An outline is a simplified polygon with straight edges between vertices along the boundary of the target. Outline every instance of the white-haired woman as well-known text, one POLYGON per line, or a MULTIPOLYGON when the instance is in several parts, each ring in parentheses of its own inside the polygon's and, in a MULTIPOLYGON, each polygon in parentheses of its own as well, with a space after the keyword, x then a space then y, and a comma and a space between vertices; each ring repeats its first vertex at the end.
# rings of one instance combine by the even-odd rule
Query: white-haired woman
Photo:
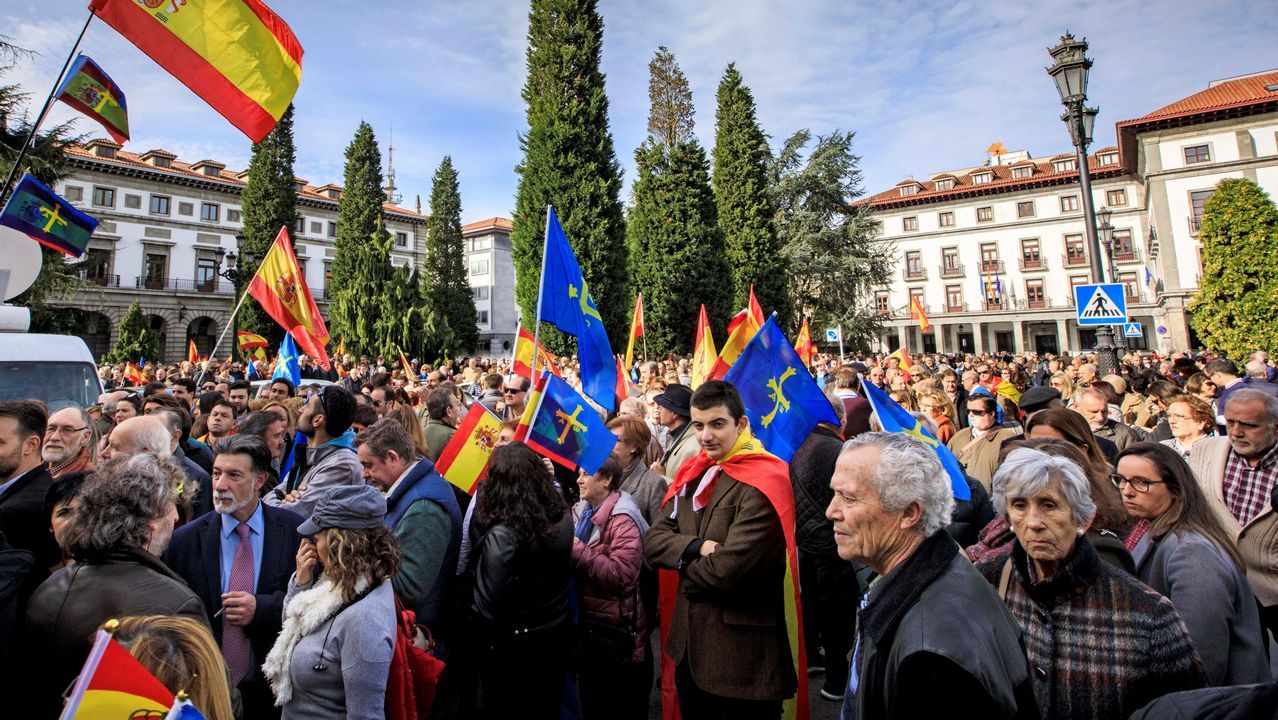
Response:
POLYGON ((1186 628, 1169 601, 1130 576, 1101 561, 1086 534, 1096 510, 1085 474, 1076 463, 1025 447, 1010 453, 993 479, 995 511, 1010 523, 1016 538, 1009 553, 977 566, 997 590, 1023 631, 1042 718, 1124 718, 1153 699, 1172 691, 1202 687, 1206 678, 1186 628))

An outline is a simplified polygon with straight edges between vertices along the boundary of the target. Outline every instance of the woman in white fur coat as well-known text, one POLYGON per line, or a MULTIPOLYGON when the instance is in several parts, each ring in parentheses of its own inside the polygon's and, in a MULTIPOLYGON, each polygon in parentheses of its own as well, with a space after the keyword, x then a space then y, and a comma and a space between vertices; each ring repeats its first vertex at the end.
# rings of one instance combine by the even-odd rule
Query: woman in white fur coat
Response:
POLYGON ((328 720, 383 719, 386 688, 396 634, 396 610, 390 579, 399 567, 400 554, 392 532, 384 526, 385 499, 374 487, 360 485, 335 488, 321 496, 310 519, 297 528, 304 538, 297 556, 297 568, 286 595, 282 632, 262 667, 285 719, 328 720))

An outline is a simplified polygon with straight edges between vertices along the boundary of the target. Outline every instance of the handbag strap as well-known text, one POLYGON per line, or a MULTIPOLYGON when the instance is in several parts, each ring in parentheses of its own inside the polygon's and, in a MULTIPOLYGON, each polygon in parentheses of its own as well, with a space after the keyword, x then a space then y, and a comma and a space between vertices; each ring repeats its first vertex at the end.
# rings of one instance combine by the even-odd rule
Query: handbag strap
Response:
POLYGON ((1006 598, 1010 582, 1013 565, 1011 557, 1009 557, 1003 567, 998 587, 998 595, 1001 600, 1006 601, 1006 598))

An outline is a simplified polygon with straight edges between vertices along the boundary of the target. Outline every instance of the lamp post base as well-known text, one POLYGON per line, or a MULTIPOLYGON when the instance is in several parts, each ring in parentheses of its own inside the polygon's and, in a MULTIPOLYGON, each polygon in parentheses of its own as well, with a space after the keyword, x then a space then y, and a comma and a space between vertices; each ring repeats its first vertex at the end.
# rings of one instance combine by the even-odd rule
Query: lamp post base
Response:
POLYGON ((1096 348, 1098 356, 1098 376, 1102 378, 1110 374, 1118 373, 1119 364, 1117 348, 1114 339, 1114 331, 1113 326, 1105 325, 1097 327, 1096 336, 1096 348))

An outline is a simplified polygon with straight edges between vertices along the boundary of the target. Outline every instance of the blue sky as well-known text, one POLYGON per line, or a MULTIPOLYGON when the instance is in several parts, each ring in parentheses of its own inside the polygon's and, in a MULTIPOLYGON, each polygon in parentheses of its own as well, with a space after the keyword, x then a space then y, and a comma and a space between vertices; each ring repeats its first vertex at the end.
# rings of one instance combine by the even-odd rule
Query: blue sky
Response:
MULTIPOLYGON (((1088 39, 1095 64, 1089 95, 1100 108, 1096 147, 1114 142, 1114 122, 1135 117, 1206 87, 1210 80, 1278 67, 1278 17, 1269 3, 1111 0, 1062 3, 751 0, 603 0, 599 7, 606 23, 603 56, 614 141, 628 188, 634 178, 633 152, 646 136, 647 64, 658 44, 669 46, 689 78, 697 108, 697 132, 708 149, 713 143, 715 90, 726 64, 734 61, 755 94, 761 124, 775 147, 797 129, 855 131, 867 192, 878 192, 905 178, 979 164, 992 141, 1042 157, 1070 149, 1054 86, 1043 69, 1050 59, 1046 52, 1066 28, 1088 39)), ((392 128, 398 184, 406 207, 420 194, 428 207, 431 174, 448 153, 460 172, 464 222, 512 213, 524 109, 522 99, 528 3, 488 0, 375 3, 329 0, 267 0, 294 30, 306 51, 297 113, 298 175, 317 185, 342 180, 343 151, 361 118, 373 124, 384 153, 392 128)), ((210 157, 239 170, 247 165, 251 144, 207 106, 100 21, 93 21, 82 48, 121 84, 128 96, 135 151, 164 146, 186 161, 210 157)), ((0 32, 40 56, 3 76, 42 100, 87 13, 85 0, 8 0, 0 10, 0 32)), ((81 120, 79 130, 102 135, 94 124, 81 120)), ((57 105, 51 121, 73 116, 57 105)))

